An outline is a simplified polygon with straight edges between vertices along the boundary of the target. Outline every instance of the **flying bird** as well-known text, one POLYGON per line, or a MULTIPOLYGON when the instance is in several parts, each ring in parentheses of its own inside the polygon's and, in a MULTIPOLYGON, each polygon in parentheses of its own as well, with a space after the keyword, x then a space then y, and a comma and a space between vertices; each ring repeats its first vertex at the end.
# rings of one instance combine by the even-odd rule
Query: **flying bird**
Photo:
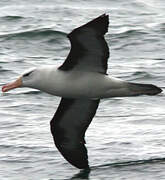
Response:
POLYGON ((109 21, 109 15, 103 14, 95 19, 75 29, 67 35, 71 44, 71 49, 64 63, 58 68, 54 66, 48 67, 42 67, 36 68, 20 76, 16 81, 7 84, 2 87, 2 91, 6 92, 12 89, 20 87, 28 87, 37 89, 53 95, 62 97, 58 108, 50 122, 51 131, 56 147, 67 161, 74 166, 80 169, 88 169, 89 167, 87 150, 85 144, 85 133, 93 118, 99 105, 100 99, 105 98, 120 97, 142 95, 155 95, 161 93, 162 90, 157 86, 150 84, 143 84, 127 82, 107 75, 107 63, 109 56, 109 49, 104 37, 105 33, 108 31, 109 21))

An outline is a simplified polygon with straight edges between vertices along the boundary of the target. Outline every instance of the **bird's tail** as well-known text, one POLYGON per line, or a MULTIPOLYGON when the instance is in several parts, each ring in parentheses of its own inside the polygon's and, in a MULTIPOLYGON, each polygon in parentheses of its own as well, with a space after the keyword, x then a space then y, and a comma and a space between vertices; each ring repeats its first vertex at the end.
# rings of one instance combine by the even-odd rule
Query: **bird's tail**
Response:
POLYGON ((147 84, 133 83, 127 83, 127 86, 130 96, 143 95, 156 95, 162 92, 162 89, 156 86, 151 84, 147 84))

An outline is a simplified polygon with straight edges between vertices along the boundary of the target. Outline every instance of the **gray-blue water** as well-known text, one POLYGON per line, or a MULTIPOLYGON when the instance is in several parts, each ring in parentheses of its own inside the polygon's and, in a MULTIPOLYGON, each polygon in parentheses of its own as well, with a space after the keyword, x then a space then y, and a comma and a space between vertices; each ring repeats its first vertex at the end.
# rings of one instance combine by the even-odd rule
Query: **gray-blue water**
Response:
MULTIPOLYGON (((89 155, 89 159, 92 169, 90 173, 81 173, 65 161, 55 147, 50 133, 49 122, 57 108, 60 99, 44 93, 31 89, 17 89, 0 96, 0 180, 65 180, 78 179, 101 180, 149 180, 165 180, 165 174, 165 98, 164 94, 153 96, 148 96, 106 99, 101 102, 96 115, 86 134, 86 138, 89 155)), ((110 26, 106 38, 111 51, 111 55, 108 72, 111 75, 125 80, 138 82, 151 83, 161 87, 165 90, 165 55, 164 51, 165 43, 165 0, 129 0, 125 1, 119 0, 91 0, 90 2, 85 0, 34 0, 0 0, 0 86, 15 79, 28 68, 51 64, 59 66, 63 61, 69 52, 70 44, 66 36, 72 29, 106 12, 110 15, 110 26)))

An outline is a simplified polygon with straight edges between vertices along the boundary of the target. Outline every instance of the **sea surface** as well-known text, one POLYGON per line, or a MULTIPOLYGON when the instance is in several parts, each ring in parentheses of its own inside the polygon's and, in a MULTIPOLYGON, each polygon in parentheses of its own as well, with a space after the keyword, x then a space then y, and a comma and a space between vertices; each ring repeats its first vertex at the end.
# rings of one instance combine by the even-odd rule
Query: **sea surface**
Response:
MULTIPOLYGON (((86 138, 91 172, 81 172, 65 161, 55 147, 50 131, 49 123, 58 106, 60 99, 39 91, 28 88, 21 88, 0 95, 0 180, 70 180, 74 179, 99 180, 165 180, 165 97, 164 93, 156 96, 145 96, 105 99, 101 101, 96 115, 86 133, 86 138)), ((125 1, 119 0, 43 0, 0 0, 0 86, 15 79, 22 73, 30 68, 46 65, 61 65, 65 59, 70 49, 70 43, 66 36, 71 30, 83 24, 104 13, 110 14, 110 19, 109 31, 105 36, 111 52, 108 71, 109 75, 120 78, 127 81, 154 84, 165 90, 165 0, 129 0, 125 1)))

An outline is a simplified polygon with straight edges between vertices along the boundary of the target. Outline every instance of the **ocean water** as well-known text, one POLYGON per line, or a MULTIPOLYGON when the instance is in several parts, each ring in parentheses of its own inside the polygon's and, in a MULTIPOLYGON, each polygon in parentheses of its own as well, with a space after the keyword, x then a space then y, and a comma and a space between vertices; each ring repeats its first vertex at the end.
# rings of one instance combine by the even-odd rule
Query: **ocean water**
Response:
MULTIPOLYGON (((23 89, 24 88, 1 94, 0 99, 0 180, 66 180, 77 179, 100 180, 149 180, 165 180, 165 174, 165 99, 164 93, 156 96, 141 96, 137 97, 105 99, 101 101, 96 115, 86 133, 86 138, 91 172, 81 172, 65 161, 55 147, 50 132, 49 122, 58 106, 60 98, 52 96, 42 92, 27 88, 23 89)), ((151 83, 160 87, 165 90, 165 60, 164 56, 165 38, 165 1, 161 0, 129 0, 125 1, 119 0, 91 0, 90 2, 86 0, 44 0, 27 1, 23 0, 0 0, 0 86, 15 79, 27 69, 44 65, 61 65, 68 53, 70 48, 70 44, 66 36, 71 30, 106 12, 110 17, 109 31, 105 37, 110 48, 111 56, 109 60, 109 67, 108 72, 110 76, 114 76, 128 81, 135 82, 151 83)))

